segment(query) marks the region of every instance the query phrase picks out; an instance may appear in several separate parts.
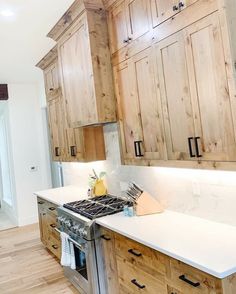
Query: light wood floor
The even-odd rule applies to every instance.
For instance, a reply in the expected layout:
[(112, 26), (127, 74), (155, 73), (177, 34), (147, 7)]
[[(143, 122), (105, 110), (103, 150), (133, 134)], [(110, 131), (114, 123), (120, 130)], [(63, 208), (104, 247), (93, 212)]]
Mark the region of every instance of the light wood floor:
[(78, 293), (77, 291), (63, 275), (63, 272), (61, 267), (54, 257), (44, 248), (39, 239), (39, 230), (37, 225), (32, 225), (24, 227), (12, 229), (0, 232), (0, 294), (10, 293), (19, 294), (38, 294), (36, 293), (45, 294), (65, 294)]

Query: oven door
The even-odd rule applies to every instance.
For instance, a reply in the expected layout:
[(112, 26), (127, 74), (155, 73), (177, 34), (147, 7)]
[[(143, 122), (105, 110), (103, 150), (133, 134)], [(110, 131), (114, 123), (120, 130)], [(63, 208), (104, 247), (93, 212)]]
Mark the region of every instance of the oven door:
[(76, 268), (77, 269), (73, 270), (69, 267), (64, 267), (64, 272), (66, 277), (73, 283), (75, 287), (79, 289), (81, 293), (91, 293), (89, 278), (88, 259), (89, 259), (88, 255), (87, 244), (81, 245), (73, 240), (69, 238), (69, 242), (73, 244), (75, 256), (75, 262)]

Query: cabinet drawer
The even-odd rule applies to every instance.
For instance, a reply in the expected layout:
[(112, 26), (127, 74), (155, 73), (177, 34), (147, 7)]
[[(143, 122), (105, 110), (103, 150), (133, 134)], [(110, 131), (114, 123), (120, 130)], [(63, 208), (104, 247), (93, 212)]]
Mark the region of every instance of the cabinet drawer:
[(152, 274), (155, 272), (160, 273), (166, 276), (168, 258), (162, 254), (154, 250), (136, 242), (120, 235), (116, 234), (115, 237), (115, 248), (116, 254), (123, 258), (135, 266), (142, 268), (145, 271)]
[(47, 248), (59, 259), (61, 258), (61, 244), (60, 240), (57, 239), (52, 236), (50, 236), (48, 240)]
[(165, 276), (160, 274), (157, 278), (150, 274), (135, 266), (119, 256), (117, 256), (117, 262), (119, 282), (121, 293), (126, 293), (133, 294), (137, 293), (160, 294), (167, 294), (166, 282), (165, 281)]
[(51, 215), (52, 214), (47, 214), (47, 223), (49, 236), (53, 236), (55, 239), (60, 240), (60, 234), (54, 229), (57, 228), (57, 224), (56, 217)]
[(172, 293), (183, 294), (181, 293), (206, 294), (213, 294), (218, 293), (217, 288), (219, 292), (221, 281), (218, 279), (210, 275), (185, 264), (177, 260), (171, 259), (170, 263), (171, 267), (171, 274), (169, 284), (177, 289)]
[(51, 214), (53, 216), (57, 217), (57, 208), (58, 206), (52, 203), (48, 202), (47, 205), (47, 213)]

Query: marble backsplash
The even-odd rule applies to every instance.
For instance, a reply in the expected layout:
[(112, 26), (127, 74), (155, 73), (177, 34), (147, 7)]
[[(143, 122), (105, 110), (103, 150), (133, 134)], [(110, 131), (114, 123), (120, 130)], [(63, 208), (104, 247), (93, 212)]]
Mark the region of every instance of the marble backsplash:
[(236, 226), (236, 172), (185, 169), (150, 167), (121, 166), (119, 146), (117, 126), (115, 123), (104, 127), (107, 158), (106, 161), (87, 163), (63, 163), (63, 167), (64, 181), (65, 185), (76, 185), (88, 187), (88, 176), (93, 167), (97, 172), (104, 171), (107, 173), (106, 179), (108, 187), (110, 193), (121, 195), (123, 190), (125, 190), (128, 182), (133, 181), (137, 183), (159, 200), (165, 207), (171, 210), (212, 220), (229, 224)]

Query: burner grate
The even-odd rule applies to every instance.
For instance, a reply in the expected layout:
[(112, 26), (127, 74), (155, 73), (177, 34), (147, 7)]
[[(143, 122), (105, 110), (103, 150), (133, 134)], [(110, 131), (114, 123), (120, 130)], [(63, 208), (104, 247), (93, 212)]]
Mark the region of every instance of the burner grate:
[(63, 205), (64, 207), (90, 219), (94, 219), (100, 217), (117, 213), (122, 211), (125, 205), (132, 206), (133, 204), (132, 202), (125, 200), (121, 198), (110, 195), (106, 195), (104, 196), (94, 197), (94, 198), (83, 200), (73, 202), (69, 203)]

